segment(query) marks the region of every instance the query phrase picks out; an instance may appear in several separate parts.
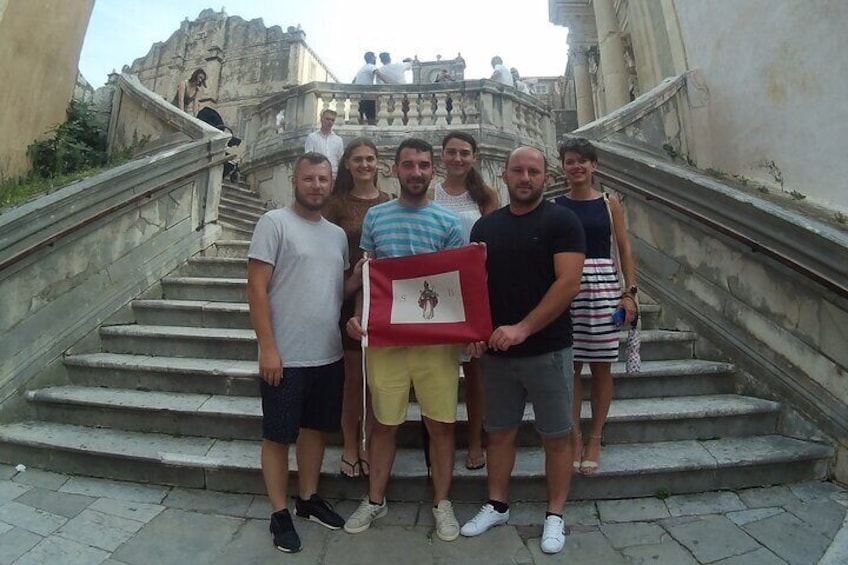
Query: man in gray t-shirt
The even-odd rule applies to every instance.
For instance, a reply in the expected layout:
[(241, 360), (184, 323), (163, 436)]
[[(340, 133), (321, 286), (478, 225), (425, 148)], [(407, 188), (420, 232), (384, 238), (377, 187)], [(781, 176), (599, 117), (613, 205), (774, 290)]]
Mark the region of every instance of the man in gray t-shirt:
[(332, 179), (330, 164), (326, 156), (316, 153), (307, 153), (296, 160), (293, 178), (295, 201), (290, 207), (271, 211), (261, 217), (255, 228), (248, 255), (248, 297), (251, 321), (259, 342), (259, 368), (263, 412), (261, 464), (272, 512), (270, 527), (276, 547), (282, 551), (295, 552), (300, 549), (300, 541), (287, 508), (288, 451), (292, 443), (298, 443), (299, 495), (296, 499), (296, 514), (332, 529), (339, 529), (345, 522), (317, 493), (318, 479), (324, 452), (324, 434), (339, 431), (344, 377), (343, 354), (338, 322), (343, 297), (356, 291), (361, 284), (361, 264), (346, 282), (343, 273), (348, 267), (347, 237), (341, 228), (323, 219), (321, 209), (329, 195)]

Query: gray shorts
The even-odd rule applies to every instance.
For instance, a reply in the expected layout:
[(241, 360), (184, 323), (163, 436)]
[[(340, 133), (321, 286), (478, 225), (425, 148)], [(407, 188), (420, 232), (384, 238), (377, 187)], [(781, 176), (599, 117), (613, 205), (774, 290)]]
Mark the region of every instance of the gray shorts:
[(531, 401), (535, 415), (535, 427), (541, 436), (557, 437), (569, 434), (574, 426), (572, 414), (573, 382), (573, 353), (571, 347), (561, 350), (536, 356), (522, 357), (509, 357), (487, 354), (480, 359), (484, 386), (486, 419), (485, 426), (487, 431), (493, 432), (517, 429), (521, 424), (527, 400)]

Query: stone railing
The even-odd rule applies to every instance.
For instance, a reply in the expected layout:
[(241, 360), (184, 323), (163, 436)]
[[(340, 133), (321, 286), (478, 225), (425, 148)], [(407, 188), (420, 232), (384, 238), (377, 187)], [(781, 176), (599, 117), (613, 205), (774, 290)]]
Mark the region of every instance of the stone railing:
[(44, 384), (62, 382), (65, 377), (60, 355), (71, 347), (96, 343), (98, 326), (180, 264), (215, 240), (220, 233), (217, 218), (225, 147), (229, 136), (178, 111), (130, 80), (119, 78), (111, 122), (122, 131), (109, 133), (116, 147), (124, 140), (158, 131), (168, 138), (178, 133), (187, 141), (75, 183), (0, 215), (0, 293), (5, 298), (0, 313), (0, 419), (7, 420), (19, 416), (26, 405), (20, 394), (33, 382)]
[(603, 185), (622, 194), (641, 286), (663, 305), (666, 327), (694, 328), (701, 337), (699, 356), (725, 358), (741, 368), (739, 386), (743, 391), (780, 400), (793, 409), (785, 411), (780, 423), (783, 434), (810, 436), (809, 427), (800, 424), (799, 414), (822, 430), (838, 446), (834, 474), (839, 481), (848, 481), (848, 276), (848, 232), (788, 206), (753, 189), (730, 187), (715, 178), (616, 143), (598, 143), (600, 162), (598, 173)]
[(576, 130), (570, 135), (586, 137), (593, 140), (612, 142), (635, 148), (647, 153), (665, 157), (678, 157), (704, 169), (711, 165), (708, 119), (709, 94), (700, 71), (694, 70), (664, 80), (657, 86), (630, 103)]
[[(338, 111), (335, 131), (346, 141), (358, 136), (370, 136), (380, 148), (382, 181), (390, 188), (395, 185), (388, 175), (389, 162), (385, 160), (404, 137), (422, 137), (437, 147), (448, 130), (462, 130), (474, 136), (480, 148), (478, 159), (484, 180), (504, 192), (499, 177), (505, 157), (519, 143), (543, 148), (552, 159), (556, 152), (555, 130), (549, 112), (537, 98), (488, 80), (476, 80), (447, 83), (382, 86), (360, 86), (324, 83), (311, 83), (290, 88), (270, 98), (256, 107), (246, 128), (244, 139), (247, 150), (241, 169), (266, 201), (275, 206), (286, 204), (290, 198), (289, 178), (293, 161), (302, 150), (306, 136), (318, 128), (320, 112), (326, 107)], [(375, 125), (361, 123), (358, 109), (360, 100), (374, 100), (376, 107)]]
[(157, 94), (144, 87), (135, 75), (121, 74), (110, 75), (109, 87), (113, 89), (112, 106), (107, 141), (108, 150), (110, 154), (128, 147), (139, 146), (144, 153), (149, 154), (168, 147), (175, 147), (188, 141), (220, 136), (221, 132), (189, 114), (181, 111)]

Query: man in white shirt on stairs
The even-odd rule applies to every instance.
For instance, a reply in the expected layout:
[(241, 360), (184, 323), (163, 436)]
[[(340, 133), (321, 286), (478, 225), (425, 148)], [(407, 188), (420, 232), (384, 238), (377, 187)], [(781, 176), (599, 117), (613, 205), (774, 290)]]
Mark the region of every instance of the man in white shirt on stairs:
[(321, 114), (321, 124), (319, 130), (311, 133), (306, 138), (304, 151), (307, 153), (312, 152), (319, 153), (327, 157), (331, 165), (333, 178), (335, 178), (340, 160), (344, 151), (344, 144), (342, 138), (333, 132), (333, 128), (337, 115), (336, 111), (329, 109), (325, 109)]

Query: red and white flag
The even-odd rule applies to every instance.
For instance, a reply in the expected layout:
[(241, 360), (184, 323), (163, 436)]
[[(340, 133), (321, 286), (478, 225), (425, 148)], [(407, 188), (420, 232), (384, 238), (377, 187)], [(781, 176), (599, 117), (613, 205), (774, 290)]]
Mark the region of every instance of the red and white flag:
[(401, 346), (464, 343), (488, 340), (492, 332), (485, 264), (486, 254), (485, 245), (469, 245), (464, 247), (438, 252), (405, 257), (377, 259), (366, 262), (363, 269), (363, 304), (362, 325), (366, 332), (363, 342), (363, 346)]

